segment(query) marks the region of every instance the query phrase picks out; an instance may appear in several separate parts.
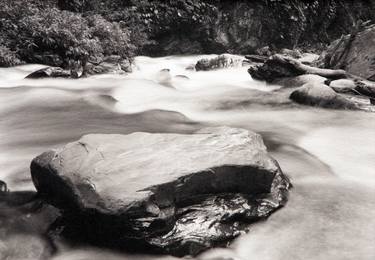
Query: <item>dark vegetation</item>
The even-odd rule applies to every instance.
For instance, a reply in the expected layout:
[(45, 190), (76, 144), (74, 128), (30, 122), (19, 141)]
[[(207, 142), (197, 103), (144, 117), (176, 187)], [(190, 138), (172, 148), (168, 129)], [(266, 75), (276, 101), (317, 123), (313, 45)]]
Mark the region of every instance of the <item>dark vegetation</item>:
[(368, 0), (353, 1), (333, 0), (302, 1), (292, 0), (285, 1), (277, 0), (246, 1), (204, 0), (154, 0), (148, 1), (140, 0), (0, 0), (0, 66), (12, 66), (24, 63), (41, 63), (70, 69), (85, 65), (89, 61), (93, 63), (101, 61), (105, 56), (117, 55), (129, 61), (136, 54), (159, 55), (190, 53), (252, 53), (258, 48), (268, 45), (275, 49), (283, 47), (291, 48), (298, 47), (314, 49), (324, 46), (344, 33), (349, 33), (356, 20), (360, 19), (364, 20), (371, 19), (375, 8), (373, 3)]

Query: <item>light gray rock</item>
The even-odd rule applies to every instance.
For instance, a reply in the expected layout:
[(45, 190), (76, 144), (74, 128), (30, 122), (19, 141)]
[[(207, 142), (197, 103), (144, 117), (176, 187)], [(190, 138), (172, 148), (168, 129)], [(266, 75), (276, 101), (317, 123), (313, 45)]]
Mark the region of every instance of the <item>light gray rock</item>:
[(71, 212), (78, 229), (92, 232), (92, 237), (98, 237), (119, 244), (129, 244), (133, 240), (175, 255), (194, 255), (207, 248), (228, 241), (246, 231), (249, 223), (264, 218), (286, 202), (289, 181), (282, 173), (276, 161), (269, 156), (260, 135), (241, 129), (223, 127), (221, 128), (207, 128), (193, 134), (163, 134), (135, 133), (128, 135), (109, 135), (95, 134), (87, 135), (57, 151), (46, 152), (34, 159), (31, 165), (31, 174), (39, 194), (52, 200), (54, 204)]
[(324, 108), (345, 109), (358, 109), (358, 106), (353, 102), (340, 95), (328, 86), (324, 84), (316, 83), (308, 83), (292, 92), (289, 98), (298, 103), (306, 105), (324, 107)]
[(355, 90), (356, 85), (353, 79), (340, 79), (338, 80), (331, 81), (329, 85), (335, 92), (340, 93), (353, 93), (354, 88)]
[(273, 83), (274, 84), (280, 85), (286, 88), (291, 88), (300, 87), (308, 83), (317, 83), (324, 84), (324, 82), (328, 79), (326, 78), (318, 75), (312, 74), (303, 74), (305, 75), (299, 75), (301, 76), (283, 78), (275, 80)]

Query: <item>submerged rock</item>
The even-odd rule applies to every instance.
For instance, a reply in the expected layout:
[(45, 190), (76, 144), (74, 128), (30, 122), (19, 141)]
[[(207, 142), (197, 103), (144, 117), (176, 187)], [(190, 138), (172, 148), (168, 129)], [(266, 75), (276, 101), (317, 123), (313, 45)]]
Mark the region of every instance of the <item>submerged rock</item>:
[(36, 195), (38, 194), (33, 191), (23, 191), (11, 192), (5, 187), (0, 193), (0, 259), (25, 259), (36, 260), (49, 259), (54, 250), (54, 246), (51, 242), (51, 240), (47, 233), (51, 224), (60, 216), (60, 211), (48, 204), (43, 203)]
[(65, 70), (59, 67), (47, 67), (33, 72), (27, 76), (26, 77), (26, 78), (31, 79), (50, 78), (67, 78), (71, 77), (71, 72), (67, 70)]
[(211, 59), (206, 58), (202, 59), (197, 62), (195, 66), (196, 71), (205, 71), (219, 69), (224, 68), (237, 67), (241, 67), (244, 60), (245, 59), (241, 56), (232, 55), (228, 54), (223, 54)]
[(306, 105), (317, 106), (326, 108), (343, 109), (358, 109), (357, 105), (351, 101), (342, 96), (338, 94), (332, 89), (328, 86), (324, 84), (314, 83), (308, 83), (292, 92), (289, 98), (298, 103)]
[(26, 234), (15, 234), (4, 238), (0, 240), (0, 259), (7, 259), (38, 260), (50, 259), (51, 254), (49, 246), (46, 241), (41, 238), (37, 236)]
[(87, 135), (57, 151), (47, 151), (33, 160), (31, 166), (32, 179), (39, 193), (58, 207), (65, 209), (67, 227), (91, 242), (122, 248), (131, 246), (133, 250), (138, 246), (143, 250), (149, 249), (175, 255), (194, 255), (212, 246), (225, 244), (248, 229), (248, 224), (266, 217), (286, 202), (289, 182), (280, 169), (276, 161), (269, 156), (260, 136), (247, 130), (223, 127), (221, 128), (207, 128), (190, 135), (180, 134), (163, 134), (135, 133), (128, 135), (107, 135), (97, 134)]
[(324, 84), (327, 80), (327, 78), (318, 75), (310, 74), (305, 74), (300, 76), (277, 79), (272, 83), (279, 85), (280, 85), (286, 88), (291, 88), (300, 87), (308, 83), (319, 83)]

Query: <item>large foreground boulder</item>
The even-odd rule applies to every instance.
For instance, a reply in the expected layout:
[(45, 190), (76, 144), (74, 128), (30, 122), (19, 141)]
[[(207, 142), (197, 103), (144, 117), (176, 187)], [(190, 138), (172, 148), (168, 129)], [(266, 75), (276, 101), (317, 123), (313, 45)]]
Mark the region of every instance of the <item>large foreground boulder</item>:
[(31, 166), (32, 179), (40, 195), (58, 207), (64, 209), (68, 223), (65, 228), (73, 231), (91, 242), (123, 248), (140, 246), (144, 254), (146, 249), (177, 255), (196, 254), (215, 245), (224, 245), (233, 238), (248, 230), (249, 223), (265, 218), (286, 202), (289, 182), (280, 169), (277, 162), (269, 156), (260, 135), (241, 129), (223, 127), (221, 128), (207, 128), (193, 134), (163, 134), (135, 133), (128, 135), (113, 135), (95, 134), (87, 135), (57, 151), (47, 151), (33, 160)]
[(351, 101), (340, 95), (328, 86), (324, 84), (318, 83), (308, 83), (292, 92), (290, 96), (290, 99), (298, 103), (306, 105), (324, 107), (324, 108), (343, 109), (358, 109), (357, 105)]

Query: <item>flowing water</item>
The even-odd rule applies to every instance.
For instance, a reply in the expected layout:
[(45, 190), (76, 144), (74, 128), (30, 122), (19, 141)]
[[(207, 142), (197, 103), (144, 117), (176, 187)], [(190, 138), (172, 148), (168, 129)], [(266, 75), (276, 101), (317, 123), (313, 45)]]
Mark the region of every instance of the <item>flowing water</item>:
[[(29, 172), (30, 160), (47, 149), (55, 148), (74, 140), (87, 133), (120, 133), (125, 134), (137, 131), (189, 133), (208, 125), (224, 125), (246, 128), (262, 134), (271, 154), (278, 160), (283, 170), (291, 179), (294, 185), (287, 206), (272, 215), (267, 221), (253, 226), (250, 233), (239, 238), (228, 249), (213, 249), (201, 255), (199, 259), (216, 259), (217, 255), (225, 259), (263, 260), (294, 259), (375, 259), (375, 113), (330, 110), (294, 105), (288, 99), (287, 91), (276, 91), (281, 87), (251, 80), (245, 67), (205, 72), (192, 71), (184, 69), (197, 61), (201, 56), (172, 57), (159, 58), (139, 57), (135, 60), (137, 67), (130, 75), (102, 75), (79, 80), (57, 79), (29, 80), (23, 79), (28, 73), (42, 67), (38, 64), (0, 70), (0, 179), (6, 182), (11, 191), (34, 191)], [(149, 259), (145, 257), (118, 255), (93, 249), (77, 248), (73, 249), (61, 244), (55, 259)], [(0, 253), (2, 247), (20, 244), (0, 241)]]

